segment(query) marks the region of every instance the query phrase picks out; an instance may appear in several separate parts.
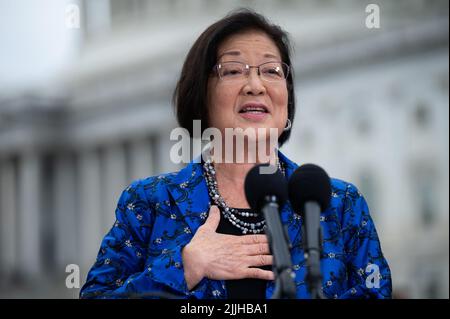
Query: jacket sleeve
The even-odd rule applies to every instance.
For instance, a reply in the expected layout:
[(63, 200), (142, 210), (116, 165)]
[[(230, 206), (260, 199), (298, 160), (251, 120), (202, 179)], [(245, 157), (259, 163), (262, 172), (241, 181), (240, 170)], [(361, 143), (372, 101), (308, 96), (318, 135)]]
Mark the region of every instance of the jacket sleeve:
[(348, 290), (338, 297), (341, 298), (391, 298), (392, 290), (391, 273), (386, 260), (383, 255), (380, 243), (374, 223), (370, 215), (368, 206), (364, 198), (354, 186), (349, 183), (345, 198), (344, 209), (343, 228), (345, 241), (346, 261), (348, 272)]
[(140, 181), (136, 181), (123, 192), (118, 202), (116, 212), (116, 220), (112, 228), (104, 238), (95, 263), (89, 272), (85, 283), (80, 292), (80, 298), (187, 298), (197, 295), (202, 289), (202, 282), (192, 291), (188, 291), (187, 285), (185, 281), (181, 254), (182, 246), (166, 247), (160, 251), (156, 251), (149, 248), (149, 244), (155, 216), (153, 210), (147, 201), (144, 189)]

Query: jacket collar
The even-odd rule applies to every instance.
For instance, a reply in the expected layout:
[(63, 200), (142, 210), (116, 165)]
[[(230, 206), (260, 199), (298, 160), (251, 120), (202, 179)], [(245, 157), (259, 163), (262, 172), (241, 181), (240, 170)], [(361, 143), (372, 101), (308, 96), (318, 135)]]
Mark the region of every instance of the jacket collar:
[[(181, 214), (184, 218), (193, 234), (204, 221), (208, 213), (210, 200), (206, 183), (204, 176), (200, 157), (197, 157), (170, 179), (171, 181), (168, 186), (169, 193), (171, 194)], [(278, 151), (279, 158), (285, 165), (286, 178), (289, 179), (292, 174), (298, 166), (297, 164), (288, 159), (285, 155)], [(288, 218), (292, 215), (292, 209), (289, 202), (283, 208), (281, 214), (282, 223), (286, 224), (292, 222), (292, 218)]]
[[(209, 211), (209, 198), (207, 186), (203, 174), (203, 170), (200, 158), (196, 158), (174, 176), (168, 185), (168, 189), (176, 204), (184, 220), (193, 235), (206, 219)], [(286, 227), (290, 243), (302, 243), (301, 220), (298, 215), (294, 213), (289, 201), (288, 201), (281, 210), (281, 221)], [(290, 160), (282, 153), (278, 151), (280, 160), (285, 163), (286, 177), (288, 180), (298, 166), (298, 165)], [(272, 281), (266, 285), (266, 297), (269, 298), (273, 294), (276, 284)], [(215, 289), (224, 290), (224, 281), (219, 281)], [(293, 258), (294, 265), (302, 262), (297, 258)], [(293, 254), (292, 257), (296, 256), (301, 258), (301, 254)]]

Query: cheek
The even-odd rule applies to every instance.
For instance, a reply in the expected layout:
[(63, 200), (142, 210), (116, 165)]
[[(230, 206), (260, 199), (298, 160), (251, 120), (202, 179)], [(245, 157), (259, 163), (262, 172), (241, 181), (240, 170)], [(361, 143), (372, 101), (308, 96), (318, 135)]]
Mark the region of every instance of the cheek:
[(235, 103), (237, 96), (232, 88), (221, 88), (217, 87), (211, 87), (209, 92), (211, 92), (208, 99), (209, 106), (210, 112), (210, 124), (214, 124), (214, 126), (219, 127), (224, 125), (228, 118), (232, 118), (234, 110)]
[(288, 96), (288, 92), (286, 87), (275, 90), (274, 90), (272, 94), (272, 101), (278, 114), (280, 114), (280, 117), (287, 118), (287, 114)]

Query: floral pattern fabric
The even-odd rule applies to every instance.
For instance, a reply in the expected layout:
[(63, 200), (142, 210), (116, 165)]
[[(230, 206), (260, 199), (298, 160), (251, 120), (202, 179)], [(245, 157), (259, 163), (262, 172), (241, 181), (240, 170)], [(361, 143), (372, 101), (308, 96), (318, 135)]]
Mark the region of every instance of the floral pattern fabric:
[[(96, 261), (88, 274), (86, 282), (80, 291), (80, 298), (179, 298), (222, 299), (227, 297), (224, 281), (203, 278), (193, 290), (188, 290), (184, 276), (181, 252), (184, 246), (189, 243), (197, 230), (205, 221), (208, 215), (210, 200), (201, 164), (194, 161), (178, 172), (159, 175), (136, 181), (125, 189), (118, 201), (116, 212), (116, 220), (112, 228), (102, 241)], [(390, 298), (392, 290), (391, 275), (389, 267), (383, 255), (377, 233), (365, 199), (354, 185), (337, 179), (331, 178), (332, 195), (328, 209), (321, 213), (321, 223), (323, 234), (323, 248), (321, 258), (322, 282), (323, 294), (328, 298)], [(291, 245), (291, 255), (297, 290), (296, 298), (311, 298), (305, 282), (306, 268), (302, 240), (302, 218), (294, 212), (288, 201), (281, 210), (281, 221), (286, 226)], [(286, 168), (286, 179), (299, 167), (279, 152), (279, 156)], [(266, 287), (266, 298), (270, 298), (274, 291), (275, 285), (273, 281), (268, 281)]]

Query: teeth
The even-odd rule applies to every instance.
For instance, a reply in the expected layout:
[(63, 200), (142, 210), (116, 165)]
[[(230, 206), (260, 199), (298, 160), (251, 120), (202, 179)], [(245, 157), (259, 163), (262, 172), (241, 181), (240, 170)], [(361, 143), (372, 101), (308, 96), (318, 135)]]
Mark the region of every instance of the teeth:
[(261, 108), (252, 108), (248, 107), (250, 108), (246, 108), (241, 111), (242, 112), (265, 112), (265, 109)]

